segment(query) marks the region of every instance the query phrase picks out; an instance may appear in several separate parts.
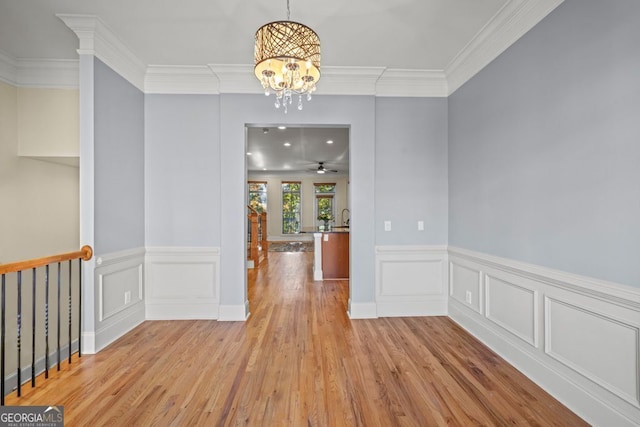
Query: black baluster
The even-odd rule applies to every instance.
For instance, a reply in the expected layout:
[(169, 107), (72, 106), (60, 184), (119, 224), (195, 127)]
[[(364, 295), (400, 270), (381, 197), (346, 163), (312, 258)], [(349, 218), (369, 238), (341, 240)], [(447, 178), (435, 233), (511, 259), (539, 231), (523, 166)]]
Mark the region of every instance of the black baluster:
[(36, 386), (35, 372), (36, 350), (36, 268), (33, 268), (32, 271), (32, 350), (31, 373), (31, 380), (32, 388)]
[(49, 377), (49, 264), (47, 264), (45, 268), (45, 378), (48, 379)]
[(82, 355), (81, 345), (82, 339), (81, 340), (82, 334), (82, 259), (78, 260), (79, 281), (79, 285), (78, 300), (79, 304), (78, 321), (78, 331), (79, 335), (78, 340), (78, 357), (80, 358)]
[(1, 405), (4, 406), (5, 400), (5, 334), (5, 303), (6, 291), (5, 274), (2, 274), (1, 283), (1, 332), (0, 330), (1, 338), (0, 361), (1, 365), (0, 370), (0, 385)]
[(60, 353), (60, 345), (61, 323), (60, 305), (61, 289), (61, 264), (59, 261), (57, 265), (58, 266), (57, 283), (57, 370), (60, 371), (61, 356)]
[(68, 332), (69, 336), (68, 345), (68, 363), (71, 364), (72, 360), (72, 260), (68, 260), (69, 274), (69, 278), (68, 313)]
[(21, 307), (22, 303), (22, 271), (18, 271), (17, 274), (17, 396), (21, 398), (21, 337), (22, 311)]

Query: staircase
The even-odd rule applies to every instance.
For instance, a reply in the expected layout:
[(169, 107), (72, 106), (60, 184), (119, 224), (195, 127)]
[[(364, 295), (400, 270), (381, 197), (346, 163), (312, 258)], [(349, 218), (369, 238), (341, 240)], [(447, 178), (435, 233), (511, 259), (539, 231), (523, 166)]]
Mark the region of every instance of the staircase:
[(249, 211), (247, 216), (248, 220), (248, 231), (247, 254), (247, 268), (257, 268), (260, 264), (268, 255), (267, 226), (267, 213), (265, 212), (260, 213), (248, 205), (247, 207)]

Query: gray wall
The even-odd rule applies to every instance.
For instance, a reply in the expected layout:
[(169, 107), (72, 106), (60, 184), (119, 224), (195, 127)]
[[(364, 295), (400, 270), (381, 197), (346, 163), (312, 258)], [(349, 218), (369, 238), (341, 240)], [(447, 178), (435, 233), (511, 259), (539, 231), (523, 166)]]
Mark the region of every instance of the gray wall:
[[(145, 100), (145, 134), (147, 221), (146, 245), (151, 246), (221, 246), (223, 259), (221, 299), (224, 305), (244, 304), (245, 293), (244, 240), (246, 222), (244, 218), (246, 201), (245, 128), (246, 124), (331, 125), (350, 126), (351, 175), (350, 180), (350, 204), (352, 223), (352, 300), (357, 303), (374, 301), (374, 245), (447, 244), (447, 99), (438, 99), (317, 96), (301, 112), (296, 110), (286, 115), (262, 95), (146, 95)], [(393, 221), (393, 232), (384, 233), (382, 223), (385, 218)], [(417, 220), (425, 220), (425, 232), (417, 232)]]
[(640, 2), (633, 0), (600, 1), (596, 0), (566, 0), (561, 6), (449, 98), (449, 187), (450, 207), (449, 240), (451, 245), (633, 286), (640, 286), (640, 92), (640, 24)]
[[(448, 230), (447, 141), (447, 98), (376, 98), (375, 212), (376, 245), (446, 245)], [(392, 229), (388, 232), (384, 232), (384, 223), (391, 220)], [(424, 231), (417, 231), (418, 220), (424, 221)]]
[(146, 95), (145, 100), (145, 136), (147, 216), (147, 228), (146, 245), (153, 246), (220, 247), (220, 168), (219, 95)]
[(144, 247), (144, 100), (144, 94), (99, 60), (95, 59), (94, 67), (95, 149), (95, 254), (103, 254), (126, 249)]

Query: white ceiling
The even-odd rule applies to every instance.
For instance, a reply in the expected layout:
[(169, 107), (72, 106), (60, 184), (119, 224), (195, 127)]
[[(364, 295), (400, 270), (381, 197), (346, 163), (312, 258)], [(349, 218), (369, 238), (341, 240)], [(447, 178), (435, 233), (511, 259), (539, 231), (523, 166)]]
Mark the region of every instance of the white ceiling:
[[(247, 169), (253, 175), (290, 175), (311, 174), (315, 175), (320, 162), (325, 162), (324, 168), (337, 171), (325, 175), (348, 175), (349, 165), (349, 129), (345, 127), (341, 128), (321, 127), (312, 128), (292, 127), (281, 129), (274, 127), (250, 127), (247, 131), (247, 154)], [(329, 145), (326, 141), (333, 141)], [(289, 142), (289, 146), (284, 145)]]
[[(253, 38), (258, 27), (270, 21), (286, 19), (286, 0), (186, 0), (178, 1), (134, 0), (0, 0), (0, 51), (14, 59), (77, 59), (78, 39), (55, 14), (97, 15), (144, 64), (167, 65), (249, 64), (253, 62)], [(508, 0), (326, 0), (319, 2), (307, 0), (290, 0), (291, 19), (308, 25), (318, 33), (322, 46), (322, 66), (369, 66), (402, 69), (443, 70)]]
[[(260, 86), (256, 79), (248, 76), (252, 67), (254, 35), (257, 28), (269, 21), (287, 19), (287, 0), (279, 0), (0, 0), (0, 80), (19, 85), (29, 85), (28, 79), (49, 75), (56, 64), (47, 60), (78, 60), (79, 37), (56, 15), (96, 16), (109, 32), (135, 59), (135, 63), (147, 68), (144, 81), (117, 62), (114, 69), (147, 93), (218, 93), (224, 88), (245, 90), (250, 87), (249, 93)], [(371, 94), (371, 81), (378, 96), (447, 96), (556, 7), (562, 0), (328, 0), (318, 2), (307, 0), (290, 0), (291, 20), (302, 22), (315, 30), (321, 39), (323, 79), (319, 82), (318, 94), (344, 93), (345, 88), (354, 90), (353, 94)], [(305, 171), (326, 160), (327, 167), (348, 174), (348, 129), (290, 129), (285, 132), (274, 129), (265, 135), (260, 128), (248, 130), (248, 148), (257, 154), (247, 162), (250, 172)], [(167, 85), (156, 92), (154, 84), (166, 77), (179, 78), (176, 86)], [(208, 76), (201, 82), (203, 68), (211, 68), (218, 77), (213, 90)], [(192, 87), (180, 80), (175, 68), (187, 73), (187, 82), (197, 84)], [(283, 151), (282, 138), (291, 139), (292, 147)], [(337, 142), (331, 148), (324, 143), (328, 138)], [(28, 71), (33, 66), (43, 71), (34, 74)], [(240, 75), (250, 80), (238, 80), (235, 75)]]

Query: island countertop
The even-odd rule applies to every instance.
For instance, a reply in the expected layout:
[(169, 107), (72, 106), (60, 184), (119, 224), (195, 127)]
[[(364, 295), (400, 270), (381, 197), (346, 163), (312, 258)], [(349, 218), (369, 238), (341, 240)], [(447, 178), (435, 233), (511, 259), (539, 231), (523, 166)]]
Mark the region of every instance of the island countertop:
[(303, 227), (300, 229), (300, 233), (348, 233), (349, 231), (349, 227), (347, 226), (333, 226), (335, 227), (331, 227), (327, 230), (325, 230), (321, 227)]

